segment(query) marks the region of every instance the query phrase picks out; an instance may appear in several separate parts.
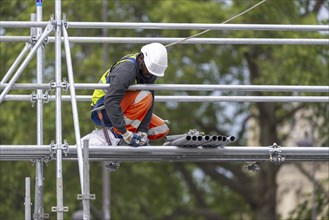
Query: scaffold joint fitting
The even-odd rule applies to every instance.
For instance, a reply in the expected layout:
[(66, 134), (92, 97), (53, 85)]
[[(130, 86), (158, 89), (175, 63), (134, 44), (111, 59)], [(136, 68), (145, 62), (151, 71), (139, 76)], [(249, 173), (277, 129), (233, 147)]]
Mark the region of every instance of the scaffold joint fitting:
[(57, 150), (62, 150), (62, 151), (66, 157), (67, 155), (67, 154), (69, 151), (69, 143), (68, 145), (67, 140), (64, 140), (64, 144), (54, 144), (54, 141), (52, 141), (52, 143), (50, 145), (52, 151), (51, 155), (57, 154), (56, 153)]
[(64, 92), (68, 91), (69, 87), (69, 83), (67, 82), (66, 77), (65, 79), (64, 77), (62, 82), (57, 82), (59, 83), (52, 81), (49, 82), (50, 86), (49, 86), (51, 91), (53, 91), (57, 88), (63, 88), (63, 91), (66, 91)]
[(120, 163), (116, 161), (108, 161), (107, 163), (106, 161), (105, 168), (110, 172), (114, 172), (116, 170), (120, 167)]
[(45, 93), (41, 94), (37, 94), (34, 92), (32, 92), (31, 97), (32, 107), (34, 107), (35, 102), (38, 100), (42, 100), (42, 103), (48, 103), (49, 101), (49, 95), (47, 91)]
[(255, 162), (257, 161), (247, 161), (244, 166), (244, 168), (248, 170), (249, 171), (256, 173), (260, 171), (260, 166)]
[(49, 213), (38, 214), (34, 213), (33, 215), (33, 219), (49, 219)]
[(38, 33), (33, 32), (31, 35), (31, 39), (29, 43), (31, 43), (31, 45), (35, 45), (38, 39), (37, 34)]
[(77, 200), (95, 200), (96, 198), (95, 194), (78, 194), (77, 196)]
[(63, 17), (62, 24), (67, 30), (68, 28), (68, 23), (66, 13), (63, 13)]
[(69, 88), (69, 84), (66, 79), (67, 78), (63, 78), (62, 87), (64, 92), (67, 92)]
[[(39, 38), (40, 38), (42, 34), (41, 32), (39, 33), (35, 31), (32, 31), (31, 36), (30, 42), (27, 43), (30, 43), (33, 47), (37, 42)], [(45, 47), (46, 45), (47, 43), (48, 45), (49, 39), (47, 35), (43, 41), (42, 46)], [(52, 26), (51, 29), (47, 30), (47, 32), (51, 32), (52, 30)]]
[(53, 212), (68, 212), (69, 210), (70, 209), (66, 206), (62, 206), (64, 207), (52, 207), (51, 210)]
[(282, 150), (281, 152), (281, 146), (280, 146), (275, 143), (271, 146), (270, 147), (269, 154), (270, 158), (269, 156), (270, 161), (276, 164), (279, 164), (285, 160), (285, 159), (281, 154)]

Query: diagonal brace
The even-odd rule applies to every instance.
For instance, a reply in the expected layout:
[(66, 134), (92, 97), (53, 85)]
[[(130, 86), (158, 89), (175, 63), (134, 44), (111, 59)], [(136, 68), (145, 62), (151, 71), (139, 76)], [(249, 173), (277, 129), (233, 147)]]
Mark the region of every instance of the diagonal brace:
[(39, 39), (23, 62), (14, 75), (10, 81), (2, 92), (0, 96), (0, 104), (4, 99), (4, 98), (8, 93), (22, 73), (26, 67), (33, 57), (37, 50), (43, 43), (45, 38), (52, 32), (54, 28), (50, 21), (48, 23), (43, 33), (40, 37)]

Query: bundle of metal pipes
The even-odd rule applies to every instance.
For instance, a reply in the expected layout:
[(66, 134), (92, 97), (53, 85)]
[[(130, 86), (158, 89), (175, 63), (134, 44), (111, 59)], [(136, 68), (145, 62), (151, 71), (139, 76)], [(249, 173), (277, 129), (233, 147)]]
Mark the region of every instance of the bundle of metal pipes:
[(172, 146), (195, 147), (200, 147), (198, 146), (207, 147), (222, 147), (236, 140), (237, 139), (233, 136), (212, 135), (206, 135), (194, 129), (191, 129), (188, 133), (184, 134), (176, 135), (170, 135), (165, 138), (166, 143), (163, 145), (167, 146), (171, 145)]

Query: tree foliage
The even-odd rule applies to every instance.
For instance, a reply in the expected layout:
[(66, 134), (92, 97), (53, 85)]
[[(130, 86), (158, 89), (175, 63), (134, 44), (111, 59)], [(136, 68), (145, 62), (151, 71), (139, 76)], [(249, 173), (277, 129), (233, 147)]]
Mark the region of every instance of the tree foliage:
[[(242, 163), (122, 163), (121, 167), (111, 175), (112, 219), (210, 219), (275, 219), (276, 211), (276, 175), (280, 167), (264, 163), (259, 174), (251, 175), (242, 168)], [(158, 80), (158, 83), (210, 84), (297, 85), (329, 85), (329, 56), (328, 47), (313, 45), (203, 45), (178, 44), (168, 48), (169, 64), (165, 77)], [(251, 118), (256, 120), (260, 130), (258, 143), (263, 146), (284, 142), (290, 133), (284, 133), (279, 127), (293, 122), (292, 117), (295, 113), (304, 109), (312, 109), (314, 116), (308, 120), (316, 123), (315, 130), (327, 139), (321, 141), (321, 145), (328, 146), (328, 104), (262, 103), (168, 103), (156, 103), (155, 111), (157, 115), (171, 121), (171, 134), (184, 133), (193, 127), (210, 134), (238, 135), (237, 145), (245, 145), (247, 141), (247, 123)], [(113, 0), (108, 6), (108, 21), (118, 22), (220, 23), (259, 2), (255, 0), (211, 1), (127, 1)], [(237, 24), (311, 24), (328, 23), (328, 21), (320, 21), (318, 15), (328, 5), (326, 0), (307, 1), (309, 0), (279, 1), (270, 0), (250, 12), (232, 21)], [(34, 168), (30, 162), (0, 162), (0, 219), (22, 219), (24, 215), (24, 176), (31, 176), (34, 181)], [(3, 102), (0, 106), (0, 144), (36, 144), (36, 111), (29, 102)], [(72, 44), (71, 50), (75, 82), (84, 83), (97, 82), (104, 71), (101, 44), (77, 44)], [(329, 35), (316, 32), (252, 31), (210, 31), (201, 37), (228, 38), (326, 38)], [(62, 2), (62, 12), (66, 14), (69, 21), (101, 21), (102, 0), (84, 1), (69, 0)], [(69, 219), (73, 211), (79, 209), (79, 202), (75, 199), (80, 190), (77, 164), (72, 162), (63, 162), (64, 191), (64, 205), (70, 207), (70, 212), (65, 214), (65, 219)], [(1, 21), (23, 21), (30, 20), (30, 13), (35, 12), (35, 7), (30, 1), (2, 0), (0, 8)], [(136, 30), (114, 29), (109, 31), (110, 37), (187, 37), (200, 32), (199, 30)], [(101, 163), (91, 162), (91, 193), (95, 193), (97, 200), (92, 203), (94, 217), (100, 218), (102, 192)], [(1, 68), (0, 79), (6, 73), (24, 46), (24, 43), (0, 43)], [(50, 212), (50, 207), (56, 204), (55, 164), (51, 161), (45, 168), (45, 212)], [(44, 143), (48, 144), (55, 139), (55, 106), (53, 102), (44, 105)], [(128, 53), (139, 51), (140, 44), (113, 44), (108, 47), (109, 62), (104, 66), (109, 67), (119, 58)], [(71, 108), (69, 103), (63, 103), (63, 137), (71, 144), (75, 143)], [(44, 81), (49, 82), (55, 79), (55, 61), (54, 44), (49, 43), (46, 48)], [(89, 118), (89, 103), (78, 103), (81, 134), (87, 134), (94, 128)], [(177, 95), (242, 95), (238, 92), (197, 92), (158, 91), (159, 96), (170, 94)], [(19, 79), (19, 83), (36, 81), (36, 62), (34, 58)], [(102, 29), (68, 29), (69, 36), (102, 36)], [(29, 36), (29, 29), (20, 29), (0, 28), (1, 35), (16, 36), (20, 35)], [(47, 21), (54, 12), (54, 1), (44, 1), (43, 12), (43, 20)], [(62, 76), (68, 77), (63, 55)], [(9, 94), (30, 94), (32, 91), (13, 91)], [(251, 95), (270, 95), (265, 92), (258, 92)], [(79, 91), (79, 94), (90, 94), (90, 91)], [(298, 209), (299, 216), (308, 216)], [(270, 93), (275, 96), (283, 93)], [(56, 218), (53, 212), (51, 219)]]

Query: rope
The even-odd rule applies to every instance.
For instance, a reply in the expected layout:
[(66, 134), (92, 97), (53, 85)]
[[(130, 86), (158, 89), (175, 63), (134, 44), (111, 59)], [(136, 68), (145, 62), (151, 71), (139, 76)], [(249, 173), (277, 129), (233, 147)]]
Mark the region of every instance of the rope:
[[(248, 12), (257, 7), (266, 1), (267, 0), (264, 0), (260, 2), (249, 8), (242, 12), (227, 20), (219, 24), (223, 24), (227, 23), (232, 20)], [(165, 47), (169, 47), (179, 43), (183, 42), (187, 40), (201, 35), (206, 33), (210, 31), (212, 29), (208, 29), (206, 30), (205, 30), (201, 32), (194, 35), (188, 37), (181, 40), (179, 40), (170, 44), (166, 45), (165, 46)]]

